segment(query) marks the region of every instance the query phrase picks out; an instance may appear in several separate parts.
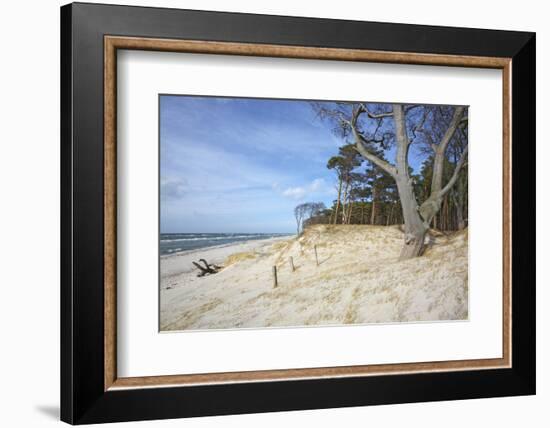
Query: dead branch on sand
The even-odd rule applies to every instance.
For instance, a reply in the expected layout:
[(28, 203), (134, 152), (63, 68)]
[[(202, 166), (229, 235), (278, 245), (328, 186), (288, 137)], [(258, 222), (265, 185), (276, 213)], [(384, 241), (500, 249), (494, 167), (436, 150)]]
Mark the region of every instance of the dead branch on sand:
[(200, 272), (197, 276), (197, 277), (201, 277), (206, 275), (218, 273), (221, 268), (220, 266), (213, 264), (209, 264), (205, 259), (201, 259), (198, 261), (204, 263), (204, 267), (200, 265), (200, 264), (196, 262), (192, 262), (200, 271)]

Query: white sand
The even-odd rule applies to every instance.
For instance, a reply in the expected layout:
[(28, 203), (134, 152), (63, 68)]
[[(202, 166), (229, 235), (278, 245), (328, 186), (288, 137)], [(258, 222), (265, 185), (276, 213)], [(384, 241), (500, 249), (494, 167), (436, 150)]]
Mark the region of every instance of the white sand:
[[(161, 257), (161, 330), (249, 328), (314, 325), (468, 319), (468, 282), (467, 230), (447, 237), (439, 234), (422, 257), (401, 262), (397, 261), (402, 243), (402, 233), (394, 226), (334, 226), (318, 225), (308, 229), (301, 238), (273, 238)], [(223, 270), (216, 274), (198, 278), (198, 270), (190, 263), (204, 257), (209, 263), (224, 264)], [(272, 265), (278, 268), (279, 287), (273, 288)], [(297, 271), (292, 272), (288, 260), (292, 256)], [(317, 246), (320, 265), (315, 262), (314, 245)]]

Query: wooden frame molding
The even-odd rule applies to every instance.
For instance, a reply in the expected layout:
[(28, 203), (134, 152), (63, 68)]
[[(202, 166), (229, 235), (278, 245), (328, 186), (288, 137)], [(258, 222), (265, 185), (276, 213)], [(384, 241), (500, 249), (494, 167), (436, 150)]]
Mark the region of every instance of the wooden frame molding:
[[(389, 375), (426, 372), (461, 371), (475, 369), (511, 368), (512, 321), (511, 317), (512, 273), (512, 174), (511, 165), (512, 63), (511, 58), (447, 55), (292, 46), (243, 43), (105, 36), (104, 41), (104, 390), (152, 387), (181, 386), (320, 378), (356, 377), (385, 374)], [(116, 355), (116, 224), (116, 190), (117, 186), (116, 157), (116, 109), (117, 49), (122, 49), (195, 53), (333, 60), (468, 67), (502, 69), (503, 86), (503, 316), (502, 332), (503, 336), (503, 358), (413, 363), (254, 371), (123, 378), (117, 378)]]

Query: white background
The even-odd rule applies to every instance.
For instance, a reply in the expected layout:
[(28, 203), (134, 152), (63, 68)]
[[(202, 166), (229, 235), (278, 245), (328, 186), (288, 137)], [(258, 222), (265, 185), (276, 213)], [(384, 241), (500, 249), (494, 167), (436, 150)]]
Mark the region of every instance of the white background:
[[(492, 358), (502, 357), (502, 259), (494, 255), (502, 253), (502, 221), (502, 154), (502, 74), (501, 70), (317, 61), (292, 59), (254, 58), (173, 53), (124, 51), (119, 53), (117, 74), (118, 166), (118, 276), (118, 374), (122, 377), (256, 370)], [(469, 202), (470, 257), (469, 270), (469, 320), (464, 322), (434, 322), (309, 328), (249, 329), (237, 331), (206, 331), (158, 334), (158, 137), (158, 93), (242, 96), (312, 99), (375, 100), (469, 105), (469, 157), (470, 182), (484, 184), (470, 187)], [(340, 82), (336, 86), (325, 82)]]
[[(58, 425), (59, 369), (59, 40), (59, 1), (5, 2), (0, 15), (3, 51), (0, 84), (1, 115), (0, 138), (3, 150), (0, 159), (0, 178), (3, 208), (0, 212), (0, 262), (2, 349), (0, 354), (2, 426), (40, 427)], [(219, 0), (157, 1), (125, 1), (132, 4), (366, 20), (537, 31), (537, 83), (538, 197), (537, 212), (538, 234), (538, 288), (537, 292), (538, 396), (342, 409), (336, 409), (124, 424), (124, 426), (193, 427), (368, 426), (446, 427), (491, 426), (507, 427), (526, 426), (547, 426), (550, 400), (550, 370), (549, 366), (550, 319), (544, 303), (549, 301), (550, 249), (542, 247), (550, 238), (548, 188), (543, 185), (550, 182), (550, 170), (543, 167), (543, 158), (550, 156), (549, 133), (543, 126), (550, 114), (545, 98), (549, 95), (549, 70), (550, 30), (547, 25), (548, 13), (541, 1), (487, 2), (464, 0), (458, 4), (435, 1), (418, 1), (396, 0), (389, 6), (379, 2), (359, 2), (350, 0), (303, 2), (292, 0), (275, 0), (263, 2), (238, 0)]]

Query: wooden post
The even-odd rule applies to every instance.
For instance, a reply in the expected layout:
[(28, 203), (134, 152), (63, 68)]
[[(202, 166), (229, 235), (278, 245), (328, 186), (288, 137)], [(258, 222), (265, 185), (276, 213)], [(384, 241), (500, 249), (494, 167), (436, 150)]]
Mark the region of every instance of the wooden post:
[(317, 247), (318, 246), (314, 245), (315, 257), (316, 261), (316, 265), (319, 266), (318, 256), (317, 251)]
[(293, 261), (293, 257), (291, 257), (293, 256), (289, 257), (289, 262), (293, 273), (295, 271), (295, 267)]
[(277, 267), (275, 266), (273, 266), (273, 288), (277, 288), (278, 284), (277, 275)]

